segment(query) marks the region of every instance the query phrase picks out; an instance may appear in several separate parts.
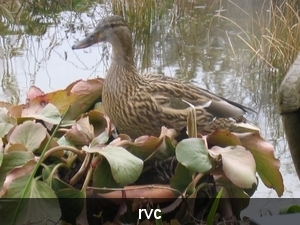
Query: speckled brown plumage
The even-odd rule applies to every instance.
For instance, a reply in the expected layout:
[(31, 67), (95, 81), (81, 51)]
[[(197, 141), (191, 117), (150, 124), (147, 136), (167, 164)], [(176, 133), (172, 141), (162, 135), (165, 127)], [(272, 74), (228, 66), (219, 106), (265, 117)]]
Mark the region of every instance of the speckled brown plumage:
[(126, 23), (122, 17), (118, 16), (111, 16), (102, 19), (94, 31), (83, 40), (75, 44), (72, 48), (75, 49), (85, 48), (99, 42), (109, 42), (112, 46), (112, 61), (106, 76), (103, 89), (102, 96), (103, 109), (117, 128), (120, 133), (125, 133), (134, 138), (145, 134), (159, 136), (162, 125), (180, 131), (186, 126), (188, 113), (191, 110), (190, 105), (184, 102), (185, 101), (191, 104), (196, 108), (198, 132), (205, 134), (217, 129), (221, 129), (234, 130), (238, 124), (245, 122), (244, 113), (250, 109), (239, 104), (225, 99), (189, 83), (172, 78), (157, 74), (149, 74), (141, 75), (137, 73), (133, 58), (133, 52), (131, 40), (131, 33)]

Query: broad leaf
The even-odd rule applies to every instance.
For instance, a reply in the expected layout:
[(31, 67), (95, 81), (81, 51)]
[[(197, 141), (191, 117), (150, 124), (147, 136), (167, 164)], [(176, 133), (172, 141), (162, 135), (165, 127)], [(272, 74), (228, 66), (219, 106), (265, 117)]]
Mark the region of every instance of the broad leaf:
[(6, 108), (0, 108), (0, 137), (4, 137), (14, 126), (16, 124), (16, 120), (15, 119), (10, 117), (7, 115), (8, 111)]
[(77, 97), (75, 102), (73, 102), (65, 118), (68, 119), (73, 119), (77, 117), (79, 115), (86, 112), (95, 102), (95, 101), (101, 97), (102, 93), (103, 81), (105, 81), (101, 78), (97, 78), (95, 79), (90, 79), (86, 81), (80, 80), (74, 82), (68, 86), (65, 90), (74, 95), (75, 93)]
[[(70, 105), (72, 105), (77, 98), (77, 94), (73, 93), (69, 93), (71, 92), (67, 90), (60, 90), (41, 95), (34, 98), (21, 108), (22, 112), (21, 112), (23, 117), (27, 117), (30, 115), (34, 115), (41, 111), (44, 107), (50, 104), (54, 105), (59, 111), (59, 114), (63, 114), (68, 109)], [(10, 113), (16, 117), (18, 117), (19, 112), (20, 108), (19, 107), (15, 108), (14, 106), (15, 109), (10, 110)], [(79, 112), (77, 115), (80, 114)]]
[[(25, 194), (24, 198), (20, 198), (29, 179), (29, 175), (18, 178), (13, 181), (10, 185), (6, 193), (3, 197), (6, 198), (14, 198), (13, 200), (5, 202), (2, 206), (0, 210), (0, 219), (1, 223), (6, 224), (12, 224), (12, 221), (15, 216), (16, 210), (18, 210), (17, 216), (15, 221), (17, 225), (24, 224), (24, 221), (29, 224), (47, 224), (47, 221), (59, 222), (61, 216), (60, 207), (57, 199), (55, 194), (52, 189), (43, 182), (34, 179), (30, 182), (28, 190), (25, 190)], [(19, 207), (16, 206), (20, 203)]]
[(117, 183), (123, 186), (130, 184), (137, 180), (140, 175), (142, 171), (143, 165), (143, 161), (135, 156), (133, 155), (125, 149), (121, 147), (106, 146), (99, 151), (100, 154), (106, 158), (109, 164), (111, 169), (112, 175)]
[(106, 143), (109, 139), (108, 131), (104, 130), (106, 131), (103, 132), (99, 135), (93, 139), (90, 145), (90, 147), (94, 147), (98, 145), (102, 145)]
[(80, 146), (84, 145), (88, 145), (93, 140), (94, 136), (94, 129), (92, 125), (90, 124), (88, 116), (83, 118), (79, 119), (65, 135), (67, 141), (71, 142), (72, 144)]
[(44, 128), (41, 124), (32, 122), (33, 121), (27, 121), (22, 124), (16, 127), (13, 131), (9, 137), (8, 141), (12, 144), (18, 144), (16, 143), (23, 144), (29, 151), (33, 151), (39, 148), (39, 147), (46, 136), (46, 128)]
[(49, 103), (46, 106), (34, 114), (28, 114), (25, 116), (22, 117), (29, 117), (37, 119), (42, 120), (51, 124), (57, 124), (59, 123), (61, 119), (61, 115), (58, 109), (53, 104)]
[(3, 183), (6, 178), (7, 174), (8, 173), (13, 169), (16, 167), (24, 165), (26, 163), (30, 160), (35, 157), (32, 152), (16, 151), (12, 152), (3, 154), (3, 160), (2, 164), (0, 168), (0, 187), (2, 187)]
[(223, 148), (216, 146), (209, 150), (222, 156), (222, 169), (225, 175), (228, 179), (232, 181), (232, 183), (241, 188), (250, 188), (257, 183), (255, 173), (256, 175), (256, 168), (254, 159), (251, 153), (241, 146), (229, 147)]
[(239, 137), (243, 146), (252, 153), (256, 163), (256, 169), (260, 177), (265, 185), (270, 188), (274, 188), (276, 191), (278, 196), (282, 196), (284, 190), (283, 179), (281, 174), (279, 170), (280, 164), (279, 160), (275, 158), (274, 153), (274, 147), (269, 143), (260, 137), (259, 133), (248, 133), (246, 134), (239, 134), (238, 138)]
[(2, 188), (0, 191), (0, 197), (2, 197), (7, 191), (10, 185), (16, 180), (21, 177), (25, 176), (29, 174), (29, 176), (32, 172), (36, 164), (36, 158), (33, 158), (25, 164), (21, 166), (17, 167), (16, 167), (10, 171), (7, 175)]
[(113, 141), (110, 145), (124, 147), (134, 155), (146, 161), (157, 160), (162, 160), (174, 156), (174, 152), (175, 148), (172, 142), (177, 134), (175, 130), (169, 129), (162, 127), (160, 137), (158, 138), (153, 136), (149, 136), (145, 135), (137, 138), (133, 143), (127, 135), (121, 134), (117, 140)]
[(238, 137), (228, 131), (224, 130), (217, 130), (207, 136), (207, 141), (210, 146), (216, 146), (223, 147), (232, 146), (241, 145), (241, 143)]
[(190, 170), (194, 172), (204, 173), (208, 172), (212, 168), (212, 164), (209, 157), (208, 151), (206, 147), (203, 139), (197, 138), (191, 138), (181, 141), (176, 147), (176, 157), (178, 161), (179, 162)]
[(94, 187), (105, 188), (120, 188), (121, 186), (121, 185), (117, 183), (112, 175), (112, 172), (110, 166), (108, 162), (104, 157), (99, 164), (97, 166), (93, 174), (93, 185)]
[[(175, 170), (175, 174), (171, 179), (170, 184), (171, 188), (178, 190), (181, 193), (183, 193), (192, 181), (192, 174), (186, 167), (179, 163), (178, 163)], [(174, 193), (177, 195), (178, 195), (178, 193)]]
[(62, 213), (62, 220), (69, 223), (74, 224), (76, 224), (76, 218), (79, 216), (83, 209), (85, 198), (85, 194), (82, 192), (78, 190), (71, 188), (67, 188), (65, 189), (59, 190), (56, 194), (59, 199), (59, 201)]

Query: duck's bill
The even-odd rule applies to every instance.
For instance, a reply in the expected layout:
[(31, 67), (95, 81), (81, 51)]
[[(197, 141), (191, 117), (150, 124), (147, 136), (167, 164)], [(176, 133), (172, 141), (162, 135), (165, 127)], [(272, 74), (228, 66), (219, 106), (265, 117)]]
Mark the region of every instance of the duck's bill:
[(88, 36), (82, 40), (74, 44), (72, 47), (73, 50), (77, 49), (81, 49), (86, 48), (94, 44), (93, 38), (89, 37), (92, 35), (90, 35)]

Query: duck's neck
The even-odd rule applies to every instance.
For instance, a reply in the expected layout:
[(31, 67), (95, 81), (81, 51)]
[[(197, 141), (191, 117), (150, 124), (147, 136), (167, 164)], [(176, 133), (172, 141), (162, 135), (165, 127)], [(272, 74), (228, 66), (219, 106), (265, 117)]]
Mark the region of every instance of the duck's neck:
[(129, 69), (135, 66), (133, 58), (134, 57), (131, 39), (131, 34), (127, 33), (121, 35), (115, 34), (111, 39), (110, 37), (110, 42), (112, 46), (112, 62), (117, 64), (125, 68), (125, 69)]

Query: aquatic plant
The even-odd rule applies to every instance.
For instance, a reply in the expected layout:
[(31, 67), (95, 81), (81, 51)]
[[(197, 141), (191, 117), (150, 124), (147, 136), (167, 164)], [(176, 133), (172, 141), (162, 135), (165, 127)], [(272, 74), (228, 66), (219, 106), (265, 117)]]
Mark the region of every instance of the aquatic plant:
[[(177, 141), (175, 138), (177, 133), (162, 126), (161, 137), (143, 136), (133, 140), (126, 134), (114, 135), (114, 127), (101, 111), (101, 104), (94, 104), (101, 96), (103, 79), (94, 79), (74, 82), (65, 89), (45, 94), (34, 86), (28, 92), (28, 103), (13, 105), (5, 102), (0, 103), (1, 133), (3, 148), (0, 154), (0, 182), (2, 187), (0, 191), (0, 201), (3, 206), (0, 210), (0, 220), (9, 223), (22, 224), (23, 221), (57, 221), (62, 220), (71, 223), (96, 220), (105, 221), (111, 219), (115, 221), (127, 221), (129, 215), (136, 221), (137, 209), (144, 207), (153, 207), (159, 206), (163, 214), (163, 219), (167, 221), (169, 213), (180, 222), (193, 220), (198, 221), (205, 219), (205, 212), (209, 211), (210, 201), (197, 205), (198, 199), (214, 199), (216, 195), (215, 189), (223, 189), (223, 199), (227, 200), (226, 205), (234, 198), (239, 200), (239, 204), (233, 203), (227, 211), (239, 217), (239, 212), (248, 205), (250, 196), (254, 193), (257, 185), (256, 171), (267, 187), (273, 188), (280, 197), (283, 192), (283, 183), (279, 168), (279, 161), (274, 158), (274, 148), (260, 136), (259, 132), (236, 134), (220, 130), (205, 136), (197, 134), (193, 109), (187, 121), (189, 138)], [(156, 171), (155, 164), (173, 158), (178, 163), (173, 165), (173, 160), (167, 165), (176, 167), (174, 173), (170, 173), (170, 179), (165, 178), (164, 184), (152, 183), (148, 171)], [(98, 210), (90, 212), (91, 200), (103, 205)], [(197, 216), (193, 212), (197, 209), (205, 210)], [(138, 183), (143, 177), (148, 183), (143, 185)], [(106, 214), (115, 210), (112, 218)], [(160, 169), (162, 174), (167, 170)]]

